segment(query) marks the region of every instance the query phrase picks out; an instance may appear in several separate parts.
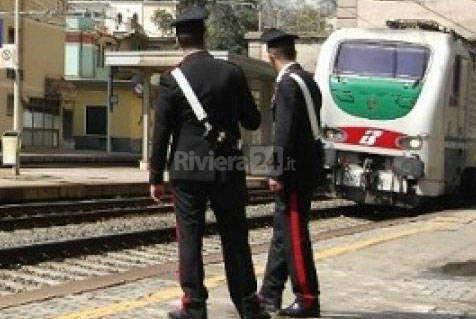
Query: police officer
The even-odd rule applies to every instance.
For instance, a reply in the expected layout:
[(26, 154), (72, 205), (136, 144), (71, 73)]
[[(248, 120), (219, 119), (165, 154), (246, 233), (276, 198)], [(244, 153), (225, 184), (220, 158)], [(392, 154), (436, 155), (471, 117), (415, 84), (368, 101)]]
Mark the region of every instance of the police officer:
[[(313, 101), (314, 115), (318, 117), (321, 104), (321, 94), (319, 88), (308, 73), (304, 71), (296, 61), (295, 39), (298, 37), (274, 28), (263, 33), (261, 40), (267, 43), (269, 62), (278, 74), (273, 106), (275, 126), (274, 147), (275, 170), (273, 175), (269, 180), (270, 189), (277, 193), (273, 230), (273, 236), (269, 252), (265, 276), (259, 296), (266, 309), (271, 312), (279, 311), (280, 315), (292, 317), (319, 317), (320, 313), (318, 280), (314, 263), (308, 225), (313, 189), (319, 175), (317, 163), (321, 160), (317, 151), (303, 91), (291, 75), (296, 74), (302, 79)], [(289, 275), (296, 300), (288, 307), (281, 310), (282, 292)]]
[(179, 281), (184, 293), (181, 309), (169, 313), (169, 319), (207, 319), (206, 302), (208, 295), (204, 282), (204, 274), (202, 256), (202, 239), (205, 229), (205, 211), (209, 201), (215, 214), (221, 239), (228, 286), (231, 298), (241, 317), (245, 319), (266, 319), (270, 317), (268, 313), (261, 310), (256, 292), (256, 281), (248, 238), (248, 232), (245, 214), (246, 186), (245, 172), (241, 162), (240, 137), (240, 125), (249, 130), (256, 130), (260, 124), (260, 114), (249, 89), (244, 73), (237, 65), (214, 58), (205, 49), (204, 37), (205, 29), (204, 21), (208, 15), (207, 10), (197, 7), (187, 7), (173, 23), (176, 28), (177, 39), (184, 52), (184, 57), (178, 66), (162, 79), (156, 111), (150, 174), (151, 195), (157, 202), (164, 193), (163, 174), (170, 137), (172, 137), (168, 167), (176, 211), (177, 237), (179, 252)]

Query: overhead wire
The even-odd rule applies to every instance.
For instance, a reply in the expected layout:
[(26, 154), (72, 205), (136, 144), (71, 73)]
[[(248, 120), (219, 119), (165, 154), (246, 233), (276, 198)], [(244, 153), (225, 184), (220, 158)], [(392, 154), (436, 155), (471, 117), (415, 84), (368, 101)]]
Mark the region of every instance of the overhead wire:
[(412, 2), (423, 8), (437, 16), (450, 22), (454, 25), (474, 35), (476, 35), (476, 32), (466, 27), (460, 23), (454, 20), (435, 10), (431, 8), (417, 0), (411, 0), (411, 2)]
[[(476, 36), (476, 32), (466, 27), (452, 18), (448, 17), (441, 13), (431, 8), (424, 4), (423, 4), (418, 0), (409, 0), (412, 2), (439, 17), (468, 32)], [(363, 21), (372, 26), (377, 27), (381, 27), (381, 26), (374, 23), (360, 15), (359, 15), (357, 11), (355, 17)], [(350, 9), (346, 7), (338, 7), (340, 6), (336, 7), (349, 13), (353, 13), (354, 12)], [(476, 0), (472, 0), (472, 1), (476, 3)]]

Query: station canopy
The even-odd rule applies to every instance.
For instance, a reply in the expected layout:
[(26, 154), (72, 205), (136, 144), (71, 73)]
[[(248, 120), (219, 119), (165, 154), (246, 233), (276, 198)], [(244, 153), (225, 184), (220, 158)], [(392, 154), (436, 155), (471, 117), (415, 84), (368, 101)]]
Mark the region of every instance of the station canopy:
[[(105, 66), (139, 69), (153, 73), (163, 73), (179, 63), (183, 58), (183, 51), (107, 51), (105, 54)], [(239, 55), (231, 54), (226, 51), (211, 51), (210, 53), (216, 58), (226, 60), (238, 65), (242, 68), (249, 79), (265, 81), (274, 81), (275, 74), (269, 64), (263, 61)]]

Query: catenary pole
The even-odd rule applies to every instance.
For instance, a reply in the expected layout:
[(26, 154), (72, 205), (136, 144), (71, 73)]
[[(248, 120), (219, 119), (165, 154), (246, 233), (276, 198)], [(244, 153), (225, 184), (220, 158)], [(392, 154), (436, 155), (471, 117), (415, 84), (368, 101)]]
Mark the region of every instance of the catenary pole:
[[(15, 0), (14, 30), (15, 36), (14, 35), (16, 54), (16, 62), (14, 66), (15, 79), (14, 80), (14, 104), (13, 129), (20, 133), (20, 141), (22, 131), (23, 117), (21, 97), (21, 78), (20, 74), (22, 53), (21, 50), (21, 34), (20, 29), (21, 25), (20, 16), (20, 0)], [(19, 175), (20, 165), (20, 155), (17, 158), (17, 163), (14, 169), (16, 175)], [(18, 154), (22, 151), (18, 150)]]
[(19, 11), (20, 9), (20, 0), (15, 0), (15, 15), (14, 19), (15, 35), (15, 46), (17, 54), (15, 66), (14, 71), (15, 71), (14, 88), (14, 123), (13, 127), (15, 131), (21, 132), (23, 123), (22, 118), (22, 110), (20, 85), (21, 77), (20, 79), (21, 57), (22, 57), (21, 50), (21, 45), (20, 32), (21, 24)]

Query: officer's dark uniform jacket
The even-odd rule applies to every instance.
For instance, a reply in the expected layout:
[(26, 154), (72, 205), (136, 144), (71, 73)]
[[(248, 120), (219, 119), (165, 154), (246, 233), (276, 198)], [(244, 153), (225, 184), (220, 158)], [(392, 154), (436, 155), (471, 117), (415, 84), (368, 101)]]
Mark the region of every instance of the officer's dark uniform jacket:
[[(273, 107), (275, 126), (275, 135), (274, 139), (275, 155), (274, 157), (276, 168), (281, 166), (285, 169), (281, 172), (277, 169), (273, 177), (283, 182), (288, 189), (306, 188), (314, 186), (317, 181), (318, 171), (319, 165), (317, 164), (321, 159), (316, 151), (315, 142), (312, 133), (304, 97), (300, 88), (293, 78), (290, 77), (289, 72), (295, 73), (301, 77), (305, 82), (310, 91), (319, 120), (321, 101), (321, 94), (319, 89), (311, 75), (302, 69), (300, 65), (296, 63), (290, 66), (287, 71), (277, 85)], [(283, 156), (278, 155), (282, 149)]]
[[(204, 168), (197, 165), (188, 168), (178, 164), (179, 156), (175, 155), (193, 152), (192, 155), (201, 160), (214, 152), (211, 144), (203, 138), (205, 129), (203, 124), (198, 121), (184, 95), (172, 75), (166, 75), (161, 82), (159, 97), (155, 110), (155, 129), (153, 137), (153, 151), (151, 161), (151, 170), (150, 181), (153, 185), (163, 182), (163, 174), (166, 164), (166, 158), (170, 136), (172, 136), (172, 141), (169, 165), (170, 180), (180, 180), (213, 181), (216, 176), (215, 170), (210, 168), (208, 164)], [(198, 51), (185, 57), (178, 66), (184, 74), (208, 115), (210, 123), (217, 129), (226, 131), (228, 136), (236, 140), (240, 139), (240, 124), (247, 129), (254, 130), (258, 128), (261, 118), (254, 100), (250, 93), (245, 75), (239, 67), (227, 61), (215, 59), (207, 51)], [(230, 152), (230, 155), (239, 155), (241, 152)]]

